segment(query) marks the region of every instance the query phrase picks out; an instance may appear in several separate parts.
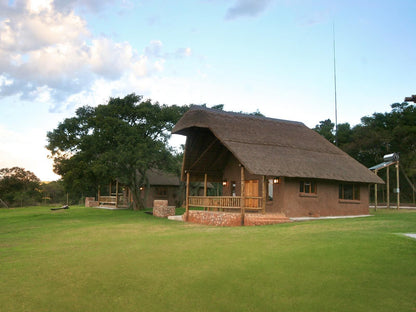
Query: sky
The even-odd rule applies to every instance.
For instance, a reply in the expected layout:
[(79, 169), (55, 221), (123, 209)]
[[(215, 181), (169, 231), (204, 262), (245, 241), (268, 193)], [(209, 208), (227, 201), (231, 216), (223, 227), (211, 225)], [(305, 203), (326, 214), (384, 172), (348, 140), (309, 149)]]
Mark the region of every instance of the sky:
[[(21, 167), (33, 172), (44, 182), (61, 178), (53, 173), (53, 163), (46, 148), (48, 131), (52, 131), (67, 118), (73, 117), (77, 108), (86, 105), (94, 106), (107, 103), (110, 97), (121, 97), (134, 92), (161, 104), (176, 105), (205, 104), (209, 107), (221, 103), (227, 111), (260, 112), (268, 117), (299, 121), (312, 128), (324, 119), (335, 120), (334, 54), (335, 56), (337, 107), (338, 123), (359, 124), (361, 117), (390, 111), (390, 105), (416, 93), (416, 0), (178, 0), (174, 1), (160, 0), (0, 0), (0, 168)], [(172, 145), (183, 143), (184, 139), (174, 135)]]

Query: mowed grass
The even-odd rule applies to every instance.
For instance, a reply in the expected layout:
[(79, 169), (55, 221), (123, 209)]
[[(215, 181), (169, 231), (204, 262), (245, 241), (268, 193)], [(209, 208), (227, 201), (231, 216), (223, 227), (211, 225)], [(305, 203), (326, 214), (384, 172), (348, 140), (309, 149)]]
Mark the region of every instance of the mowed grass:
[(51, 211), (47, 206), (12, 209), (0, 209), (0, 311), (403, 311), (416, 311), (416, 240), (406, 237), (401, 233), (416, 233), (416, 211), (379, 211), (372, 217), (350, 219), (325, 220), (266, 226), (225, 228), (196, 225), (156, 218), (142, 212), (101, 210), (81, 207), (72, 207), (68, 210)]

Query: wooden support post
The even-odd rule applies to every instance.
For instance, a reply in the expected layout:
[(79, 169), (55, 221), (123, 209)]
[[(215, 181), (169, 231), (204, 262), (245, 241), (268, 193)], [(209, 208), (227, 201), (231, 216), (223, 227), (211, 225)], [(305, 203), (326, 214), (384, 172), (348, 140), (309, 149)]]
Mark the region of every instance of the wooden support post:
[(243, 165), (239, 165), (241, 166), (241, 198), (240, 202), (241, 210), (241, 224), (244, 225), (245, 209), (245, 176), (244, 167)]
[(101, 198), (100, 189), (100, 184), (98, 187), (98, 194), (97, 201), (100, 202), (100, 196)]
[[(207, 195), (207, 175), (205, 172), (204, 181), (204, 197), (208, 196)], [(208, 207), (204, 206), (204, 211), (208, 209), (206, 208)], [(206, 202), (206, 198), (204, 198), (204, 203)]]
[[(375, 211), (377, 211), (377, 184), (375, 184)], [(376, 176), (378, 172), (377, 170), (376, 170), (375, 171)]]
[(118, 179), (116, 182), (116, 195), (115, 208), (118, 208), (118, 198), (119, 184)]
[(399, 174), (399, 161), (397, 161), (396, 164), (396, 171), (397, 187), (396, 191), (397, 193), (397, 210), (399, 210), (400, 206), (400, 191)]
[(186, 202), (185, 209), (186, 207), (185, 216), (185, 221), (188, 221), (189, 207), (189, 195), (190, 177), (190, 173), (188, 172), (186, 172), (186, 197), (185, 204)]
[(387, 190), (387, 207), (389, 210), (390, 206), (390, 186), (389, 177), (389, 173), (390, 169), (389, 171), (390, 166), (387, 166), (386, 170), (388, 171), (386, 171), (387, 177), (387, 186), (386, 184)]
[(263, 176), (262, 193), (262, 213), (265, 214), (266, 212), (266, 198), (267, 194), (266, 190), (267, 186), (267, 180), (266, 176)]

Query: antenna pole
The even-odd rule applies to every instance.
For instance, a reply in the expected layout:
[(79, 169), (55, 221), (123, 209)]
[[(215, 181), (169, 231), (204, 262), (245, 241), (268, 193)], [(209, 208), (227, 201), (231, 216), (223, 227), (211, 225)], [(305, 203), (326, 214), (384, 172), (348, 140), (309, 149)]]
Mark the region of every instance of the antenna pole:
[(333, 61), (334, 81), (334, 94), (335, 114), (335, 143), (337, 147), (338, 145), (338, 129), (337, 110), (337, 90), (336, 71), (336, 54), (335, 35), (335, 26), (333, 22)]

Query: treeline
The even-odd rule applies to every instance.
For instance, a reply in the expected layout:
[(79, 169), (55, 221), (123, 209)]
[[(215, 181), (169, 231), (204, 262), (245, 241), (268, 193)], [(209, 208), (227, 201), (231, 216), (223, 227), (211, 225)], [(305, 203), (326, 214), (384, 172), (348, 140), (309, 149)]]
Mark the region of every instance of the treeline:
[(49, 204), (62, 204), (66, 202), (66, 193), (62, 181), (46, 182), (41, 182), (37, 176), (32, 172), (19, 167), (14, 167), (10, 168), (4, 168), (0, 169), (0, 207), (19, 207), (32, 205), (36, 205), (40, 203)]
[[(403, 103), (395, 103), (391, 105), (391, 112), (383, 113), (375, 113), (371, 116), (361, 117), (361, 123), (353, 127), (348, 123), (339, 124), (335, 132), (335, 124), (329, 119), (320, 122), (314, 129), (316, 131), (354, 158), (367, 167), (371, 167), (382, 162), (385, 154), (398, 153), (400, 157), (400, 184), (402, 200), (409, 202), (414, 202), (414, 193), (410, 184), (416, 185), (416, 106), (405, 102)], [(381, 170), (378, 174), (386, 181), (386, 170)], [(392, 190), (394, 189), (395, 179), (391, 179)]]

